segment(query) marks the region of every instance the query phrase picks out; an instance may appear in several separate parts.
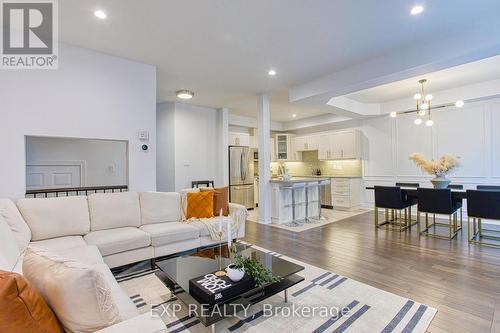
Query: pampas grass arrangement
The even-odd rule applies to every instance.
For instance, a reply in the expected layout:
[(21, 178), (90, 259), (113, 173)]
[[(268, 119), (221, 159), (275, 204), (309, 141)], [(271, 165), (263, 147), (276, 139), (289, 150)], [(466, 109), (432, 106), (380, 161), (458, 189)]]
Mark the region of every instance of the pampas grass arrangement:
[(437, 160), (427, 160), (423, 154), (419, 153), (414, 153), (409, 156), (410, 160), (414, 161), (419, 168), (423, 171), (432, 175), (436, 177), (443, 177), (447, 175), (451, 171), (459, 166), (458, 157), (447, 154), (443, 156)]

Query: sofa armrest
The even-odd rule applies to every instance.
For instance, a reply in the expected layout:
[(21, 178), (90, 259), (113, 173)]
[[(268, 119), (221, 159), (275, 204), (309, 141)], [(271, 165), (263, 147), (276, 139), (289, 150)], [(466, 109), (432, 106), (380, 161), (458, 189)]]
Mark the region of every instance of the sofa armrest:
[(245, 226), (248, 213), (248, 212), (245, 206), (238, 204), (233, 203), (229, 203), (229, 212), (232, 218), (237, 221), (239, 226), (237, 236), (237, 238), (243, 238), (245, 235)]
[(166, 333), (166, 326), (160, 317), (156, 316), (151, 316), (150, 311), (141, 315), (135, 317), (98, 331), (95, 333), (135, 333), (139, 332), (144, 333)]

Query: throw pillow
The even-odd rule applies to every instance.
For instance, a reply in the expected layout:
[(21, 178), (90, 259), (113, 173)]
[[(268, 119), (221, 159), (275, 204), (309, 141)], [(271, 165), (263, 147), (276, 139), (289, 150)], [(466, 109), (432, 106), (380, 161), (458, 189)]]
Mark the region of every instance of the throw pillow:
[(218, 216), (220, 215), (220, 211), (222, 208), (222, 212), (223, 216), (228, 216), (229, 214), (229, 188), (227, 187), (224, 187), (220, 188), (200, 188), (200, 192), (211, 191), (214, 193), (213, 206), (213, 212), (214, 216)]
[(108, 285), (103, 274), (92, 267), (69, 259), (63, 258), (47, 251), (28, 247), (23, 262), (23, 273), (26, 279), (35, 286), (57, 316), (66, 332), (77, 333), (94, 332), (122, 321), (117, 306), (113, 298), (111, 289)]
[(33, 333), (65, 333), (54, 314), (47, 304), (33, 285), (28, 282), (23, 276), (13, 272), (0, 271), (0, 310), (0, 332)]
[(186, 216), (187, 210), (187, 194), (189, 193), (196, 192), (200, 192), (199, 188), (191, 188), (187, 189), (183, 189), (180, 191), (181, 197), (181, 217), (183, 221), (187, 220)]
[(213, 210), (213, 194), (212, 190), (207, 192), (191, 192), (187, 193), (187, 206), (186, 219), (197, 218), (209, 218), (214, 217)]

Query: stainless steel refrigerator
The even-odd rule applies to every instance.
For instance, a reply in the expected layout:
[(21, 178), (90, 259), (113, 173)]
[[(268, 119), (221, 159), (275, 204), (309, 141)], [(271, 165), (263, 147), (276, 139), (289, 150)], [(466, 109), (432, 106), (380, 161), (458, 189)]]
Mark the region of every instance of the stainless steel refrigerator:
[(234, 146), (229, 146), (229, 172), (230, 198), (230, 202), (240, 204), (250, 209), (254, 208), (254, 175), (253, 156), (252, 152), (248, 147)]

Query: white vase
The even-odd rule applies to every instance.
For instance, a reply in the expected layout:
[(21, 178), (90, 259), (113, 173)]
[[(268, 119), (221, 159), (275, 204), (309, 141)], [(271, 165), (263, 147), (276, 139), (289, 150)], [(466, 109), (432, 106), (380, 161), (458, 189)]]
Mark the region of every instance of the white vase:
[(432, 179), (431, 180), (432, 185), (433, 183), (434, 188), (439, 189), (446, 189), (450, 183), (451, 181), (443, 176), (436, 176)]
[(241, 280), (244, 276), (245, 272), (244, 269), (236, 269), (234, 264), (230, 264), (226, 269), (226, 273), (229, 279), (233, 281), (233, 282), (237, 282)]

